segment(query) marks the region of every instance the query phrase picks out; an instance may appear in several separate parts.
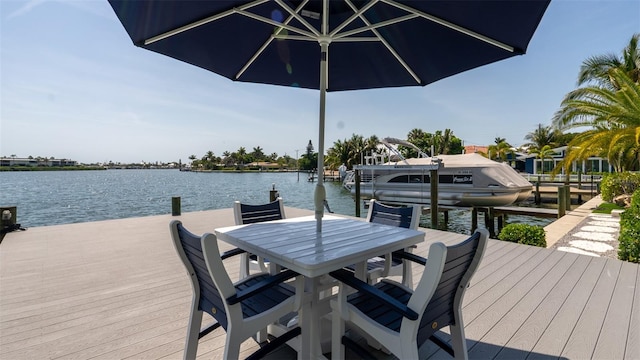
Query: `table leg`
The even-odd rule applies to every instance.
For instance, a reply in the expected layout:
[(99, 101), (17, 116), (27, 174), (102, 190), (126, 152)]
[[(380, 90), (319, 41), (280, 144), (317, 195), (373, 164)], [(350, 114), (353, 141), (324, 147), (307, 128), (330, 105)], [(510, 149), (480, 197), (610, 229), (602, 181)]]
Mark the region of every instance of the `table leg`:
[(355, 277), (366, 282), (367, 282), (367, 273), (366, 275), (367, 270), (366, 261), (364, 262), (358, 262), (355, 266)]
[(321, 307), (319, 295), (320, 281), (320, 277), (306, 280), (305, 291), (311, 299), (304, 303), (300, 312), (300, 324), (302, 332), (301, 337), (301, 347), (298, 356), (298, 360), (309, 359), (325, 359), (322, 353), (321, 342)]

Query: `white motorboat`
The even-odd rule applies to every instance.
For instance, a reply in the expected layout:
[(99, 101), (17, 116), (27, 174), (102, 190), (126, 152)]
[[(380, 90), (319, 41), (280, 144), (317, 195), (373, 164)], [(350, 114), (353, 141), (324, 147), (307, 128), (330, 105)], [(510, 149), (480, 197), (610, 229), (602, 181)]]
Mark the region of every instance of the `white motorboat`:
[[(378, 154), (366, 157), (366, 164), (353, 167), (360, 171), (360, 195), (362, 199), (374, 198), (382, 202), (430, 205), (431, 197), (431, 188), (430, 181), (431, 171), (437, 169), (438, 179), (438, 204), (444, 206), (478, 206), (489, 207), (509, 205), (528, 199), (532, 192), (532, 184), (507, 164), (493, 161), (479, 154), (441, 155), (431, 157), (425, 154), (412, 144), (402, 140), (387, 138), (380, 141), (388, 150), (387, 154)], [(419, 157), (405, 159), (392, 144), (397, 144), (413, 148), (418, 151)], [(352, 170), (346, 176), (343, 184), (354, 196), (356, 191), (355, 174)], [(394, 160), (384, 162), (385, 158)]]

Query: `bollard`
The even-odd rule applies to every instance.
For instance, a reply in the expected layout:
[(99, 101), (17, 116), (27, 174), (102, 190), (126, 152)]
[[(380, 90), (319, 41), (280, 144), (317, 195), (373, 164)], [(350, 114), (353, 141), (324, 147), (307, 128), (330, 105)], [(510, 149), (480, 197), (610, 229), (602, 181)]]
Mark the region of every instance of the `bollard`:
[(271, 202), (275, 201), (278, 197), (278, 192), (275, 188), (275, 184), (272, 184), (272, 188), (269, 192), (269, 202)]
[(5, 231), (3, 230), (8, 229), (17, 223), (17, 206), (0, 206), (0, 213), (1, 217), (0, 222), (0, 231)]
[(172, 197), (172, 216), (180, 216), (181, 214), (181, 198), (179, 197)]

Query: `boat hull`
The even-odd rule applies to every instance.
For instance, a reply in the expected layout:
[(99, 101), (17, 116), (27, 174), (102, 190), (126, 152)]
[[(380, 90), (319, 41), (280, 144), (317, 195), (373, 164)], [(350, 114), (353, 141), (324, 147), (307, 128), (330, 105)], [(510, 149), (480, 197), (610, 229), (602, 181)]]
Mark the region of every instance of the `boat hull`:
[[(477, 206), (486, 207), (505, 206), (518, 202), (518, 199), (527, 199), (531, 193), (531, 189), (527, 190), (511, 189), (449, 189), (443, 186), (439, 186), (438, 191), (438, 204), (445, 206), (460, 206), (464, 207)], [(425, 189), (422, 187), (409, 186), (402, 188), (396, 186), (390, 187), (383, 184), (379, 184), (374, 187), (370, 184), (361, 184), (360, 193), (361, 198), (366, 199), (374, 198), (380, 201), (386, 202), (420, 204), (429, 205), (431, 201), (430, 189)], [(355, 186), (351, 190), (352, 195), (355, 195)]]
[[(506, 164), (495, 162), (474, 153), (464, 155), (442, 155), (442, 166), (433, 166), (433, 161), (429, 159), (407, 159), (407, 165), (388, 164), (357, 166), (360, 173), (360, 197), (364, 199), (376, 199), (380, 201), (387, 202), (427, 205), (431, 203), (431, 175), (437, 173), (438, 189), (438, 204), (445, 206), (469, 206), (492, 207), (509, 205), (529, 199), (533, 189), (531, 183)], [(345, 178), (344, 186), (355, 196), (355, 177), (351, 174)]]

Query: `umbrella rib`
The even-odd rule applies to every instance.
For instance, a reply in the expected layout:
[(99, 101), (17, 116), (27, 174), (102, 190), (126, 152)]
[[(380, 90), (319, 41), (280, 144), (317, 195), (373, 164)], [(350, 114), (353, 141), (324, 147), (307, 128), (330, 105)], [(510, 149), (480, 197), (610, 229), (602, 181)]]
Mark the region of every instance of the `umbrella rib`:
[(351, 23), (357, 18), (362, 16), (362, 14), (376, 4), (380, 0), (373, 0), (368, 3), (361, 9), (358, 10), (350, 1), (345, 1), (352, 9), (355, 13), (341, 24), (336, 27), (328, 36), (334, 37), (338, 32)]
[[(299, 38), (307, 40), (316, 40), (307, 38), (309, 37), (299, 36), (286, 36), (280, 37), (280, 34), (283, 28), (281, 26), (276, 32), (276, 33), (270, 36), (261, 47), (241, 69), (236, 75), (234, 79), (239, 79), (242, 75), (253, 63), (262, 53), (275, 38), (284, 38), (289, 39), (294, 38)], [(282, 23), (288, 25), (292, 21), (295, 16), (290, 12), (291, 15)], [(306, 4), (308, 0), (301, 3), (296, 10), (296, 13), (302, 9)], [(278, 2), (282, 7), (289, 8), (287, 6)]]
[(233, 14), (240, 10), (248, 9), (252, 7), (256, 6), (269, 1), (270, 0), (259, 0), (246, 4), (238, 8), (231, 9), (215, 15), (202, 19), (180, 27), (163, 33), (150, 38), (144, 41), (144, 45), (148, 45), (167, 38), (209, 23), (220, 19)]
[[(378, 31), (377, 29), (372, 29), (372, 31), (376, 36), (388, 50), (397, 60), (414, 79), (419, 85), (423, 82), (420, 78), (413, 70), (395, 50)], [(358, 17), (367, 25), (371, 25), (368, 19), (362, 14)], [(346, 0), (346, 3), (355, 10), (355, 7), (350, 0)]]
[(416, 14), (411, 14), (392, 19), (362, 27), (334, 35), (334, 38), (342, 38), (347, 37), (351, 35), (361, 33), (367, 31), (374, 30), (378, 28), (387, 26), (406, 21), (412, 19), (420, 17), (420, 15)]
[(249, 18), (269, 24), (279, 28), (283, 28), (297, 33), (304, 36), (307, 36), (313, 39), (317, 38), (317, 36), (310, 32), (305, 31), (302, 29), (279, 22), (264, 17), (247, 11), (241, 10), (234, 11), (239, 14), (243, 15)]
[(515, 52), (515, 48), (499, 41), (475, 32), (437, 17), (418, 10), (406, 5), (400, 4), (393, 0), (380, 0), (390, 5), (417, 15), (425, 19), (439, 24), (446, 27), (490, 44), (503, 49), (509, 52)]
[(308, 2), (308, 0), (300, 4), (296, 10), (295, 11), (290, 7), (284, 3), (280, 0), (276, 0), (277, 3), (284, 9), (293, 17), (302, 23), (303, 25), (317, 36), (320, 36), (320, 32), (316, 29), (303, 18), (301, 17), (299, 13), (302, 9)]

